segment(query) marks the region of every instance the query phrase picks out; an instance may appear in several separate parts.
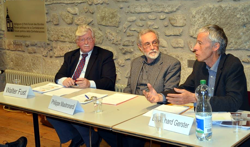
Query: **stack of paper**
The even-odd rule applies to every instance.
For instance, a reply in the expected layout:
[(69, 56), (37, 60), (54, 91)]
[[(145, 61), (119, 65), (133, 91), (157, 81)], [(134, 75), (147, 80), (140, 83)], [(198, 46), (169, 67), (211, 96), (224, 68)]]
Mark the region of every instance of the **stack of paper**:
[(34, 88), (33, 89), (34, 92), (44, 93), (47, 92), (62, 88), (63, 88), (63, 86), (53, 83), (48, 83), (50, 84), (46, 84), (46, 85)]
[(120, 93), (116, 93), (116, 94), (111, 95), (103, 99), (103, 103), (106, 104), (114, 105), (118, 105), (129, 100), (131, 100), (131, 99), (136, 97), (138, 95), (124, 94)]
[(85, 104), (93, 101), (92, 96), (96, 96), (98, 98), (102, 98), (107, 96), (107, 94), (100, 94), (91, 92), (87, 92), (87, 93), (76, 96), (71, 98), (72, 99), (76, 100), (83, 104)]
[(176, 106), (166, 105), (162, 105), (160, 106), (144, 114), (143, 116), (146, 116), (151, 117), (153, 112), (153, 110), (155, 110), (155, 109), (158, 110), (167, 112), (171, 113), (180, 114), (190, 108), (191, 107), (185, 106)]
[[(222, 121), (226, 121), (231, 120), (231, 114), (228, 112), (212, 112), (212, 119), (213, 123), (215, 122)], [(187, 111), (182, 114), (183, 115), (195, 118), (195, 113), (193, 109), (191, 109)]]

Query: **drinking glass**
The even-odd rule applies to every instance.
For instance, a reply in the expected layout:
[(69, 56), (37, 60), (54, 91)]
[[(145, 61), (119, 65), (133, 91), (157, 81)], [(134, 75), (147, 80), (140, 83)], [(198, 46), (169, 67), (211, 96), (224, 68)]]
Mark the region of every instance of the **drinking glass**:
[(102, 98), (99, 98), (99, 100), (96, 96), (92, 96), (94, 97), (90, 97), (93, 99), (94, 109), (95, 113), (99, 113), (103, 111), (102, 108)]
[(241, 114), (242, 113), (234, 113), (232, 114), (231, 114), (233, 119), (232, 122), (235, 127), (234, 133), (235, 132), (236, 133), (240, 131), (241, 121), (243, 120)]
[(153, 120), (155, 124), (156, 129), (158, 133), (158, 135), (160, 135), (161, 137), (163, 129), (163, 124), (165, 117), (166, 117), (164, 113), (155, 113), (153, 116)]

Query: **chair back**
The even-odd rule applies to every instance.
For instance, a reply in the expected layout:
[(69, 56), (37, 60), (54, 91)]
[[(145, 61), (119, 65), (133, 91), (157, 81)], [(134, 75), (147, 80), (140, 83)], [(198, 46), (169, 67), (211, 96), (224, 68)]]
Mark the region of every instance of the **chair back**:
[(250, 91), (246, 92), (248, 93), (248, 97), (249, 107), (250, 105)]

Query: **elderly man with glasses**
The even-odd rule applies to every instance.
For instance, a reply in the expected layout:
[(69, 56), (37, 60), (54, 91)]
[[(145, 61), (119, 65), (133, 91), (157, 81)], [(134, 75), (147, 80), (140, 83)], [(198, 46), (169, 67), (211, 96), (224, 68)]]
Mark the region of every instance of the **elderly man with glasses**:
[(159, 39), (158, 34), (154, 30), (148, 29), (144, 29), (139, 32), (138, 37), (138, 46), (140, 50), (144, 55), (138, 57), (132, 61), (130, 73), (128, 80), (127, 86), (124, 90), (124, 92), (134, 94), (143, 95), (143, 90), (147, 90), (147, 83), (152, 84), (156, 91), (160, 92), (171, 89), (178, 86), (180, 79), (181, 64), (178, 60), (171, 56), (164, 54), (159, 51)]
[[(113, 58), (113, 53), (109, 51), (96, 46), (95, 45), (95, 40), (94, 33), (91, 27), (84, 25), (79, 25), (76, 34), (76, 42), (79, 48), (75, 50), (69, 52), (64, 55), (64, 60), (63, 64), (58, 72), (55, 77), (55, 82), (64, 86), (69, 87), (76, 86), (80, 88), (94, 88), (114, 91), (116, 78), (116, 71), (115, 64)], [(70, 147), (78, 147), (85, 143), (87, 147), (92, 146), (99, 146), (99, 135), (93, 129), (91, 134), (93, 138), (92, 143), (90, 145), (89, 136), (89, 127), (83, 125), (71, 123), (69, 122), (48, 117), (48, 121), (52, 124), (56, 131), (60, 139), (60, 143), (65, 143), (71, 140)]]
[(81, 88), (94, 88), (101, 89), (110, 90), (114, 91), (116, 76), (116, 71), (115, 64), (113, 58), (113, 53), (107, 50), (105, 50), (99, 47), (95, 46), (95, 37), (92, 28), (86, 25), (81, 25), (76, 32), (76, 42), (79, 48), (75, 50), (69, 52), (65, 54), (64, 58), (64, 62), (57, 74), (56, 73), (55, 79), (56, 83), (60, 84), (66, 87), (77, 85)]
[[(154, 30), (148, 29), (144, 29), (139, 32), (138, 37), (138, 46), (140, 50), (144, 55), (140, 56), (133, 60), (131, 66), (130, 75), (128, 79), (127, 86), (124, 90), (124, 92), (139, 95), (143, 95), (143, 90), (148, 90), (147, 83), (152, 84), (156, 91), (160, 92), (172, 89), (178, 86), (180, 79), (181, 64), (177, 59), (171, 56), (164, 54), (159, 51), (159, 39), (158, 34)], [(138, 138), (127, 136), (124, 146), (130, 147), (134, 146), (135, 147), (144, 147), (145, 140)]]

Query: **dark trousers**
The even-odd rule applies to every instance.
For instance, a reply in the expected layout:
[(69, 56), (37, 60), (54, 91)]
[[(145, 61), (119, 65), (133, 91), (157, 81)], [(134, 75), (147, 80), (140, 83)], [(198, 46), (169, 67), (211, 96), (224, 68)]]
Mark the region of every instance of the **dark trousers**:
[[(69, 141), (78, 136), (82, 136), (81, 137), (85, 143), (87, 147), (90, 147), (90, 132), (89, 134), (90, 127), (88, 126), (73, 123), (61, 120), (49, 117), (47, 117), (47, 120), (52, 124), (56, 131), (60, 139), (61, 144), (62, 143), (65, 143)], [(99, 146), (100, 142), (101, 141), (99, 136), (97, 132), (96, 132), (91, 128), (92, 146), (92, 147), (97, 146)]]

